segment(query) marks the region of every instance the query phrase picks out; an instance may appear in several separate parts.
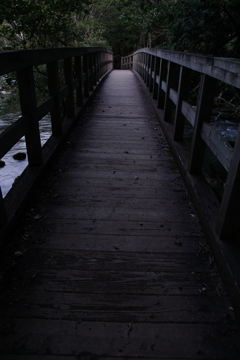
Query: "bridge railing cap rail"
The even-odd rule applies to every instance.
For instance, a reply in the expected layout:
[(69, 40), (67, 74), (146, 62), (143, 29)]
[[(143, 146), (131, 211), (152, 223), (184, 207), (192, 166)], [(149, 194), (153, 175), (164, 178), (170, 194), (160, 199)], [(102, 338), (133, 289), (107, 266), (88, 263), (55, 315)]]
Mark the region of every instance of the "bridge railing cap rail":
[(29, 66), (34, 66), (44, 64), (66, 58), (85, 55), (97, 52), (106, 52), (112, 54), (112, 51), (104, 47), (80, 47), (76, 48), (72, 47), (70, 48), (42, 49), (14, 50), (0, 51), (0, 76), (14, 71), (22, 69)]
[(150, 48), (143, 48), (139, 49), (129, 56), (132, 56), (139, 53), (147, 53), (159, 57), (163, 59), (205, 74), (236, 87), (240, 89), (240, 60), (233, 58), (226, 58), (209, 56), (182, 52), (169, 50)]

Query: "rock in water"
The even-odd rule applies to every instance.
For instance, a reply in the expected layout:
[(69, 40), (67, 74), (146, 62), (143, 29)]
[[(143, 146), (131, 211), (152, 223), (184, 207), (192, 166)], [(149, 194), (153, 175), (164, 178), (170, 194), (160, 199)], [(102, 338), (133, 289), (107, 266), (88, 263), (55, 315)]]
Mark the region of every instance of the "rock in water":
[(2, 160), (0, 160), (0, 168), (3, 168), (5, 166), (5, 162)]
[(16, 160), (25, 160), (26, 158), (26, 154), (23, 152), (19, 152), (15, 154), (14, 153), (13, 158)]

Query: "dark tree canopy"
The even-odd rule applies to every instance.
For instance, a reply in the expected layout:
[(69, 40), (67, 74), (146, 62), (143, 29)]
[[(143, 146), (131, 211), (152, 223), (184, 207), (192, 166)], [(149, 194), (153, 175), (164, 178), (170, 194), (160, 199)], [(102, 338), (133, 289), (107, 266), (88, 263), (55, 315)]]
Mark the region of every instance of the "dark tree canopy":
[(117, 58), (130, 53), (140, 47), (154, 47), (221, 56), (240, 57), (240, 11), (239, 0), (120, 0), (6, 0), (2, 0), (0, 4), (0, 49), (10, 48), (14, 49), (23, 48), (32, 48), (68, 46), (103, 45), (112, 48)]

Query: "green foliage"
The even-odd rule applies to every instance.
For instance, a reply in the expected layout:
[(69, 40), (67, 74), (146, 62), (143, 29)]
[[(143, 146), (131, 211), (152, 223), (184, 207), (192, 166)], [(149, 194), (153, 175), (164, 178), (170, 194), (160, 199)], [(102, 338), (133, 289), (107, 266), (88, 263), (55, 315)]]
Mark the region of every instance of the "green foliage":
[(63, 46), (71, 46), (78, 42), (80, 33), (77, 24), (80, 18), (84, 18), (89, 13), (88, 6), (91, 0), (43, 0), (39, 1), (29, 0), (3, 0), (0, 5), (0, 17), (1, 21), (0, 30), (1, 44), (2, 48), (6, 47), (17, 48), (41, 48)]
[(167, 30), (165, 18), (166, 19), (165, 15), (169, 5), (169, 1), (161, 0), (152, 0), (131, 1), (127, 1), (128, 6), (126, 6), (120, 18), (123, 23), (129, 31), (138, 34), (138, 42), (135, 47), (139, 47), (152, 46), (156, 47), (165, 35)]
[(238, 0), (222, 0), (221, 2), (214, 0), (194, 0), (190, 1), (186, 0), (180, 0), (176, 2), (172, 2), (171, 6), (166, 13), (166, 17), (169, 25), (168, 42), (169, 46), (175, 50), (206, 54), (210, 54), (216, 56), (227, 56), (240, 57), (240, 8)]
[(66, 46), (107, 46), (111, 48), (118, 58), (128, 54), (140, 47), (154, 47), (221, 56), (240, 57), (240, 11), (239, 0), (120, 0), (6, 0), (2, 0), (0, 4), (0, 49), (40, 48)]

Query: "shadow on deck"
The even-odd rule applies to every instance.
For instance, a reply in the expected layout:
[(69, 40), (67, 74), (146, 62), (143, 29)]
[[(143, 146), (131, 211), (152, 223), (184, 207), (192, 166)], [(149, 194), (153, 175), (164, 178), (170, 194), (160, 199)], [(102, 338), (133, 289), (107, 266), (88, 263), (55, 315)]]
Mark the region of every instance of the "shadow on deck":
[(149, 101), (138, 79), (129, 70), (115, 71), (108, 76), (82, 120), (75, 128), (23, 217), (9, 247), (5, 250), (1, 276), (1, 321), (2, 325), (0, 352), (2, 360), (99, 359), (236, 359), (240, 359), (239, 326), (221, 280), (219, 272), (181, 178)]

